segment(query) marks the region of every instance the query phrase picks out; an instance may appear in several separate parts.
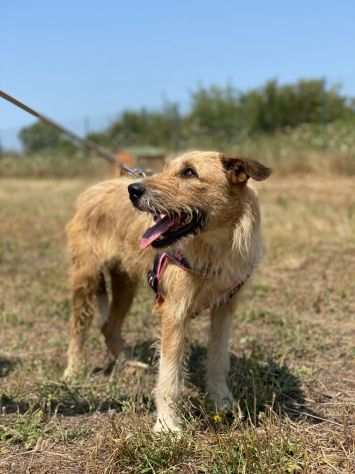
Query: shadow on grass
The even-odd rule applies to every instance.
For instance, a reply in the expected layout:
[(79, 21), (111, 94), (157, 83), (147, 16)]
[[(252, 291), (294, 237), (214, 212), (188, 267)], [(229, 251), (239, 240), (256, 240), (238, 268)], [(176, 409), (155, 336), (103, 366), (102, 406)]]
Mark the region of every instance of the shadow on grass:
[[(235, 400), (238, 404), (242, 414), (250, 419), (256, 424), (260, 415), (270, 409), (282, 416), (286, 416), (294, 420), (301, 419), (308, 419), (313, 423), (320, 422), (318, 415), (305, 407), (305, 398), (300, 379), (296, 375), (292, 374), (286, 365), (280, 364), (267, 355), (266, 351), (259, 348), (254, 350), (251, 354), (238, 357), (233, 354), (231, 356), (231, 369), (229, 375), (229, 384)], [(194, 345), (191, 350), (189, 365), (191, 383), (198, 387), (201, 391), (205, 391), (205, 369), (207, 353), (205, 346)]]
[[(231, 354), (231, 369), (229, 375), (229, 385), (232, 391), (234, 398), (239, 405), (242, 413), (256, 423), (260, 415), (271, 409), (279, 415), (288, 417), (294, 420), (301, 419), (307, 419), (314, 424), (321, 421), (319, 416), (305, 406), (305, 398), (300, 378), (293, 374), (285, 364), (280, 364), (267, 355), (267, 351), (257, 346), (249, 356), (244, 355), (240, 357)], [(196, 409), (195, 414), (204, 409), (201, 404), (205, 390), (205, 381), (207, 350), (204, 346), (195, 343), (191, 346), (188, 365), (189, 381), (201, 391), (202, 398), (194, 401), (190, 400)], [(153, 340), (148, 340), (133, 346), (130, 350), (130, 356), (152, 366), (158, 363), (158, 354), (157, 347)]]
[[(123, 391), (124, 387), (120, 386), (119, 369), (118, 365), (113, 376), (114, 381), (109, 381), (106, 377), (102, 377), (103, 371), (96, 370), (102, 378), (98, 378), (94, 375), (88, 379), (71, 384), (63, 382), (44, 382), (35, 388), (31, 388), (31, 396), (26, 399), (19, 399), (7, 393), (0, 393), (0, 412), (9, 414), (14, 413), (23, 413), (33, 410), (40, 409), (49, 414), (60, 414), (64, 416), (74, 416), (99, 412), (107, 412), (112, 411), (119, 412), (127, 408), (127, 404), (132, 404), (136, 401)], [(138, 360), (152, 366), (157, 359), (156, 341), (146, 340), (126, 349), (127, 358)], [(150, 394), (146, 394), (139, 399), (147, 411), (153, 411), (152, 402)], [(0, 364), (4, 360), (0, 359)]]
[(159, 356), (159, 345), (157, 340), (153, 339), (149, 339), (140, 342), (131, 347), (127, 351), (127, 356), (132, 359), (135, 359), (151, 366), (156, 366), (158, 362)]
[(3, 413), (24, 413), (30, 410), (36, 410), (40, 409), (49, 415), (58, 414), (65, 416), (74, 416), (97, 412), (107, 412), (111, 410), (117, 411), (121, 411), (123, 407), (127, 405), (128, 398), (120, 393), (115, 384), (108, 384), (109, 389), (104, 393), (99, 395), (88, 385), (74, 385), (58, 382), (42, 383), (33, 394), (30, 400), (17, 400), (7, 394), (0, 394), (0, 407)]
[[(305, 400), (300, 379), (289, 371), (287, 365), (281, 365), (267, 355), (266, 351), (256, 347), (251, 354), (238, 357), (231, 354), (231, 369), (229, 377), (229, 382), (234, 398), (238, 403), (243, 415), (256, 423), (260, 414), (264, 413), (270, 409), (282, 416), (286, 416), (292, 419), (308, 419), (313, 422), (319, 421), (319, 417), (305, 407)], [(57, 413), (67, 416), (72, 416), (98, 412), (106, 412), (112, 410), (121, 411), (128, 405), (136, 402), (127, 394), (123, 394), (120, 389), (119, 371), (115, 382), (109, 381), (105, 377), (101, 382), (102, 388), (97, 392), (95, 378), (86, 381), (86, 385), (58, 383), (54, 382), (41, 384), (31, 401), (16, 400), (3, 394), (0, 399), (0, 407), (8, 413), (15, 412), (24, 412), (30, 409), (40, 408), (48, 413)], [(192, 344), (189, 361), (189, 381), (198, 388), (201, 393), (195, 400), (191, 400), (194, 415), (199, 416), (209, 405), (203, 406), (204, 400), (205, 384), (206, 348), (198, 344)], [(158, 353), (155, 341), (151, 340), (145, 340), (127, 349), (128, 357), (147, 364), (151, 367), (157, 365)], [(150, 394), (146, 394), (141, 402), (147, 411), (153, 410)]]
[(0, 357), (0, 378), (5, 377), (12, 371), (18, 362), (17, 360), (5, 358), (6, 357)]
[[(103, 371), (99, 371), (101, 379), (94, 376), (77, 383), (69, 384), (62, 382), (45, 382), (32, 389), (31, 397), (27, 399), (18, 399), (7, 393), (0, 393), (0, 410), (4, 413), (23, 413), (33, 410), (40, 409), (49, 414), (60, 414), (64, 416), (74, 416), (100, 412), (107, 412), (112, 411), (119, 412), (126, 408), (128, 404), (134, 403), (133, 398), (121, 390), (119, 374), (119, 366), (113, 375), (114, 381), (109, 381), (106, 377), (102, 377)], [(154, 365), (157, 358), (156, 341), (146, 340), (126, 349), (127, 358), (135, 359), (150, 365)], [(140, 397), (140, 401), (148, 411), (153, 411), (151, 397), (147, 396)]]

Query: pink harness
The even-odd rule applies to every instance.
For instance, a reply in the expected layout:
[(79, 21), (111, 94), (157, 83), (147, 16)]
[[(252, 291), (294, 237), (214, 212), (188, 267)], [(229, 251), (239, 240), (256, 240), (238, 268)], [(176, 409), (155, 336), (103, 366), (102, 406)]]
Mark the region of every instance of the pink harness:
[[(160, 290), (159, 286), (163, 274), (168, 264), (171, 263), (186, 271), (193, 273), (201, 274), (201, 272), (194, 271), (189, 263), (180, 253), (172, 254), (165, 252), (161, 254), (157, 254), (154, 260), (153, 269), (148, 272), (147, 277), (149, 286), (151, 287), (156, 294), (156, 303), (161, 304), (164, 300), (164, 296)], [(205, 308), (201, 308), (196, 314), (197, 314), (201, 311), (210, 307), (217, 307), (228, 302), (234, 296), (238, 293), (250, 276), (248, 273), (244, 280), (238, 282), (219, 297), (217, 301)]]

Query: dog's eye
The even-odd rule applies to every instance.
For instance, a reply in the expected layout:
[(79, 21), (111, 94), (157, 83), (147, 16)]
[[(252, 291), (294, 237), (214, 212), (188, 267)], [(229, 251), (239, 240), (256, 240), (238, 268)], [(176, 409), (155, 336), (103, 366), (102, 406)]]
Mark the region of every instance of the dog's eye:
[(198, 177), (197, 172), (191, 167), (187, 167), (181, 171), (180, 176), (184, 178), (189, 178)]

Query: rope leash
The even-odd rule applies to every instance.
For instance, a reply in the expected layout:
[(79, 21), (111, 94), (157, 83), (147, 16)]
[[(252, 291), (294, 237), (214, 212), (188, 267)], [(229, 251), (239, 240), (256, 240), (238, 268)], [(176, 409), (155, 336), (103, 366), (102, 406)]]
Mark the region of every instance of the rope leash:
[[(86, 138), (83, 138), (39, 112), (12, 96), (1, 90), (0, 91), (0, 97), (33, 116), (37, 118), (46, 124), (57, 130), (70, 138), (70, 140), (77, 145), (89, 148), (96, 152), (99, 156), (109, 162), (117, 164), (117, 161), (114, 155), (101, 146)], [(141, 169), (131, 168), (122, 163), (119, 163), (121, 170), (131, 176), (136, 176), (145, 177), (145, 172)]]

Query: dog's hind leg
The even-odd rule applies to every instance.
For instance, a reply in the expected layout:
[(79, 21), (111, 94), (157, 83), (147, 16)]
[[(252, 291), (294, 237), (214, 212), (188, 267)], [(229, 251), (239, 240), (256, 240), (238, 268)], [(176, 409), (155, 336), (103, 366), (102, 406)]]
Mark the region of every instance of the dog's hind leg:
[(101, 306), (103, 311), (107, 311), (107, 316), (103, 322), (101, 329), (104, 336), (107, 348), (107, 354), (103, 370), (105, 374), (109, 374), (113, 368), (116, 360), (123, 348), (124, 343), (121, 334), (122, 327), (125, 317), (129, 310), (135, 295), (136, 283), (125, 273), (117, 271), (111, 271), (111, 288), (112, 290), (111, 303), (109, 307), (102, 301)]
[(207, 361), (207, 390), (210, 397), (215, 404), (215, 408), (218, 410), (229, 408), (233, 402), (233, 397), (227, 385), (227, 377), (230, 367), (229, 339), (233, 310), (232, 304), (226, 304), (211, 310), (211, 322), (209, 338)]
[(75, 278), (74, 274), (72, 305), (72, 316), (70, 321), (69, 336), (68, 363), (64, 375), (65, 379), (71, 379), (81, 372), (84, 364), (84, 353), (83, 355), (84, 344), (87, 337), (87, 333), (93, 319), (96, 307), (96, 299), (97, 279), (94, 277), (85, 277)]

